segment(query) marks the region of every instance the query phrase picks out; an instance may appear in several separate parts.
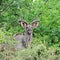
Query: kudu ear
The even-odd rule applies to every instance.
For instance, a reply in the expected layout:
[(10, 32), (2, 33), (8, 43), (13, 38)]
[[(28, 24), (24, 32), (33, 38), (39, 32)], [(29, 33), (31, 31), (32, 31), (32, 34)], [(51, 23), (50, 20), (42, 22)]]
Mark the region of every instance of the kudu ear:
[(20, 20), (19, 22), (24, 29), (27, 25), (27, 22), (23, 20)]
[(33, 28), (34, 28), (38, 27), (39, 23), (39, 21), (38, 20), (34, 20), (31, 24)]

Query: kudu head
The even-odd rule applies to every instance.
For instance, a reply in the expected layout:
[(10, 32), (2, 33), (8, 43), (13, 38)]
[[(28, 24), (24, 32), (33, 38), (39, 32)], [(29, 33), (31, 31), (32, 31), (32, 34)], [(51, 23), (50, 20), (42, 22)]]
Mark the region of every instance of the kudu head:
[(30, 35), (32, 34), (33, 30), (31, 29), (38, 27), (39, 23), (39, 21), (38, 20), (34, 20), (31, 24), (29, 24), (25, 21), (24, 20), (20, 20), (19, 22), (23, 28), (25, 28), (27, 34)]

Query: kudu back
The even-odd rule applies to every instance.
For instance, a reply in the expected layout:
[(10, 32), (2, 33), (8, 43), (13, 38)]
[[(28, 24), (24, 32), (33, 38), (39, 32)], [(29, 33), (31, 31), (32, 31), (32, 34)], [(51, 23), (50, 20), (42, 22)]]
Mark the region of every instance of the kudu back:
[(39, 23), (39, 21), (38, 20), (34, 20), (31, 24), (28, 24), (26, 21), (22, 20), (18, 22), (21, 24), (21, 25), (25, 30), (24, 34), (15, 34), (14, 36), (15, 40), (17, 40), (19, 42), (16, 46), (15, 48), (17, 49), (21, 49), (26, 48), (31, 45), (33, 34), (33, 28), (34, 28), (38, 27)]

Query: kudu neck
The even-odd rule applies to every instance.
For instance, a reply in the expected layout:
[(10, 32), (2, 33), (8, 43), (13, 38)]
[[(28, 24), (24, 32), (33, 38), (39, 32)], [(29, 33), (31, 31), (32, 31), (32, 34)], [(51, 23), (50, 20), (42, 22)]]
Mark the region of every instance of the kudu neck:
[(33, 34), (32, 33), (30, 34), (27, 32), (25, 32), (24, 35), (26, 40), (32, 40)]

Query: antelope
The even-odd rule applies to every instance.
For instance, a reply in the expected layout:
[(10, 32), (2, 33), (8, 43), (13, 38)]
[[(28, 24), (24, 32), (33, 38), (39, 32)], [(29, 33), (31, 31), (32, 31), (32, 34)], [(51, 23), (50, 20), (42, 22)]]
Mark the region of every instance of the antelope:
[(20, 20), (18, 21), (25, 30), (24, 34), (15, 34), (14, 36), (15, 40), (16, 40), (20, 43), (16, 45), (16, 49), (20, 49), (27, 48), (30, 44), (31, 46), (33, 35), (33, 28), (34, 28), (38, 27), (39, 23), (39, 21), (38, 20), (34, 20), (31, 24), (29, 24), (24, 20)]

